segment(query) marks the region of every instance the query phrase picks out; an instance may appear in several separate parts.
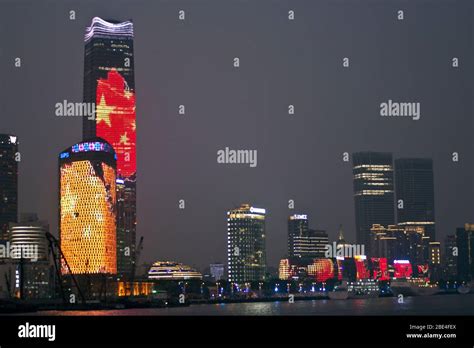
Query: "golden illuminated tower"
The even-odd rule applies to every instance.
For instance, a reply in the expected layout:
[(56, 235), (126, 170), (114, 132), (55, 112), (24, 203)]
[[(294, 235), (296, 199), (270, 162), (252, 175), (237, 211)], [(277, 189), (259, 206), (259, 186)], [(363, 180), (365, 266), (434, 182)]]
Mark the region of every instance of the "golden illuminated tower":
[[(60, 211), (59, 218), (60, 246), (73, 274), (117, 274), (116, 238), (116, 153), (110, 144), (101, 138), (95, 138), (76, 144), (60, 153), (59, 158), (59, 181)], [(63, 268), (63, 274), (68, 272)]]

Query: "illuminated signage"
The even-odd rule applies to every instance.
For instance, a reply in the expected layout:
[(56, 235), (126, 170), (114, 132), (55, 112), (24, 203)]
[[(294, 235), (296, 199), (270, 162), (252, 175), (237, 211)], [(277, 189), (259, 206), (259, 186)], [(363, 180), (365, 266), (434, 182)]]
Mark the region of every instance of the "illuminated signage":
[(112, 147), (108, 144), (103, 142), (99, 142), (95, 141), (97, 142), (84, 142), (73, 145), (71, 149), (73, 153), (88, 152), (94, 151), (97, 152), (108, 152), (113, 153), (114, 151)]
[(252, 207), (250, 209), (251, 214), (252, 213), (265, 214), (266, 210), (265, 209)]
[(291, 217), (295, 220), (307, 220), (307, 215), (305, 214), (303, 215), (299, 214), (295, 214)]

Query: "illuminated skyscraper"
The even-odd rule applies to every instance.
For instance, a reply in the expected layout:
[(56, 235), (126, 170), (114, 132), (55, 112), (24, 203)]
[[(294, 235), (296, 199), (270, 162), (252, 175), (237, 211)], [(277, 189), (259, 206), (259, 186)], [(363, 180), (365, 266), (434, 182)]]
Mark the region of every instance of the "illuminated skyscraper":
[(16, 157), (18, 152), (18, 144), (17, 137), (12, 135), (0, 134), (0, 240), (8, 240), (8, 226), (10, 222), (17, 222), (18, 208), (18, 162)]
[(356, 224), (356, 243), (365, 245), (366, 253), (368, 256), (372, 256), (370, 248), (370, 230), (373, 224), (380, 224), (386, 226), (394, 224), (394, 197), (393, 176), (392, 153), (367, 152), (353, 153), (353, 164), (355, 212)]
[(117, 246), (118, 274), (122, 276), (131, 274), (135, 261), (136, 237), (136, 125), (133, 38), (133, 23), (129, 21), (122, 22), (108, 21), (95, 17), (85, 33), (84, 96), (84, 102), (95, 103), (96, 107), (95, 120), (84, 119), (83, 129), (84, 139), (95, 137), (101, 137), (113, 146), (117, 155)]
[[(116, 243), (116, 155), (112, 146), (101, 138), (93, 138), (93, 139), (76, 144), (60, 153), (59, 158), (59, 186), (60, 208), (59, 222), (60, 246), (73, 274), (117, 274)], [(67, 273), (64, 268), (62, 273)]]
[(456, 228), (456, 245), (458, 249), (457, 264), (457, 272), (458, 277), (462, 280), (470, 280), (474, 279), (474, 224), (470, 224), (466, 223), (464, 228)]
[(265, 237), (265, 209), (252, 207), (248, 204), (243, 204), (241, 207), (231, 210), (227, 213), (228, 229), (228, 275), (229, 281), (238, 283), (264, 280), (266, 268)]
[[(431, 159), (419, 158), (405, 158), (395, 160), (395, 186), (397, 205), (397, 219), (398, 223), (413, 224), (414, 221), (418, 224), (423, 223), (425, 228), (425, 234), (430, 237), (433, 242), (435, 239), (435, 222), (434, 189), (433, 163)], [(398, 207), (400, 200), (402, 205)]]
[(430, 238), (425, 236), (424, 226), (420, 225), (390, 225), (386, 227), (381, 225), (373, 224), (371, 231), (371, 242), (370, 246), (374, 257), (385, 258), (391, 263), (395, 260), (408, 260), (415, 265), (421, 265), (429, 262), (429, 250)]
[(313, 258), (324, 257), (325, 251), (325, 247), (328, 243), (328, 236), (326, 232), (322, 230), (315, 230), (309, 229), (307, 215), (295, 214), (289, 217), (288, 222), (288, 255), (291, 259), (292, 257), (307, 258)]

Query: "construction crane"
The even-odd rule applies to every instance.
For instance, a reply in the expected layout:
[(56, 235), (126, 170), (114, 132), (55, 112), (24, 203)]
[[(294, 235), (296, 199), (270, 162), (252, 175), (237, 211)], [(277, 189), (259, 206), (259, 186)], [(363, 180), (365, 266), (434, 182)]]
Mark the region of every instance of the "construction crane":
[(65, 264), (78, 291), (80, 297), (83, 304), (85, 303), (85, 298), (79, 286), (75, 277), (70, 268), (66, 258), (63, 253), (61, 249), (60, 244), (56, 237), (55, 237), (50, 233), (46, 231), (46, 238), (48, 239), (50, 250), (52, 254), (56, 273), (60, 288), (61, 293), (64, 303), (69, 303), (66, 299), (63, 287), (62, 279), (62, 275), (60, 270), (59, 259), (56, 255), (55, 250), (56, 246), (59, 252), (59, 256), (63, 259)]

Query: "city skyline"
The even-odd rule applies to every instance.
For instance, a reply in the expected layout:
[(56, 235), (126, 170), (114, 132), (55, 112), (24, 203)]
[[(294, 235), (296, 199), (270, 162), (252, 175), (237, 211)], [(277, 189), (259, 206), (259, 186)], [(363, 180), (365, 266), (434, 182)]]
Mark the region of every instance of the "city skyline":
[[(173, 39), (158, 35), (161, 45), (145, 47), (147, 42), (156, 42), (147, 32), (145, 24), (151, 23), (151, 17), (132, 7), (108, 11), (98, 4), (87, 8), (75, 22), (58, 35), (64, 43), (64, 49), (54, 63), (57, 67), (48, 89), (41, 86), (40, 98), (31, 94), (33, 110), (18, 102), (4, 103), (4, 113), (19, 116), (6, 118), (0, 127), (0, 132), (18, 135), (22, 157), (20, 164), (19, 201), (21, 212), (37, 212), (42, 219), (48, 220), (53, 234), (57, 235), (57, 195), (42, 183), (56, 182), (55, 164), (57, 152), (81, 139), (81, 118), (55, 118), (52, 106), (64, 99), (81, 102), (80, 82), (82, 78), (83, 54), (82, 35), (94, 16), (124, 20), (132, 17), (137, 24), (135, 54), (141, 61), (136, 66), (138, 120), (138, 154), (142, 188), (138, 188), (139, 221), (137, 235), (145, 237), (142, 261), (173, 259), (202, 268), (212, 262), (225, 259), (225, 211), (245, 201), (267, 209), (268, 265), (276, 265), (287, 248), (286, 220), (291, 213), (303, 212), (309, 215), (316, 228), (327, 230), (331, 241), (337, 237), (338, 226), (342, 223), (348, 241), (355, 241), (351, 164), (342, 160), (343, 154), (366, 150), (392, 152), (394, 157), (430, 157), (434, 163), (438, 241), (443, 242), (446, 235), (455, 233), (455, 229), (472, 220), (472, 206), (470, 202), (472, 162), (468, 155), (468, 115), (462, 108), (466, 101), (463, 94), (447, 94), (442, 102), (433, 99), (438, 91), (429, 75), (434, 65), (453, 86), (463, 82), (462, 77), (442, 69), (445, 59), (437, 58), (424, 69), (414, 61), (421, 77), (411, 88), (425, 91), (422, 97), (423, 115), (419, 121), (376, 118), (375, 106), (392, 95), (402, 96), (404, 70), (393, 59), (393, 71), (382, 70), (385, 77), (397, 81), (398, 88), (383, 88), (367, 78), (365, 92), (356, 92), (355, 107), (334, 104), (337, 99), (321, 100), (326, 86), (333, 92), (328, 75), (308, 75), (298, 69), (278, 75), (279, 67), (307, 62), (308, 58), (318, 58), (318, 64), (338, 62), (344, 53), (330, 46), (318, 32), (324, 23), (334, 31), (339, 22), (330, 23), (320, 16), (321, 24), (306, 24), (327, 51), (311, 51), (310, 57), (298, 58), (280, 49), (276, 41), (270, 40), (265, 47), (271, 52), (285, 53), (263, 65), (257, 49), (244, 45), (242, 36), (231, 29), (232, 21), (221, 20), (227, 36), (215, 35), (205, 42), (211, 48), (214, 41), (231, 37), (221, 49), (213, 48), (212, 64), (207, 64), (201, 59), (189, 64), (185, 53), (191, 53), (192, 42), (211, 29), (201, 24), (207, 16), (201, 9), (189, 27), (172, 27), (173, 38), (186, 40), (182, 47), (174, 46)], [(3, 83), (0, 87), (5, 99), (15, 101), (20, 87), (35, 70), (38, 78), (27, 82), (29, 92), (48, 82), (40, 68), (45, 60), (31, 61), (36, 43), (24, 35), (25, 50), (7, 38), (3, 51), (23, 56), (23, 68), (2, 67), (9, 89)], [(215, 152), (228, 145), (232, 148), (258, 148), (259, 164), (257, 168), (223, 167), (216, 163)], [(357, 79), (334, 64), (330, 71), (337, 79), (340, 99), (351, 95)], [(437, 57), (459, 51), (464, 52), (463, 39), (458, 46), (445, 42), (443, 48), (431, 41), (424, 46)], [(211, 86), (209, 92), (200, 91), (198, 87), (207, 74), (214, 83), (233, 83), (227, 93)], [(303, 49), (307, 41), (293, 39), (303, 28), (299, 27), (282, 38), (290, 47)], [(370, 74), (373, 68), (357, 48), (353, 47), (351, 56), (359, 59), (358, 68)], [(366, 32), (381, 23), (376, 19), (366, 18), (369, 24), (355, 33), (355, 40), (360, 42)], [(40, 14), (30, 25), (58, 21), (39, 9)], [(241, 51), (242, 71), (236, 74), (232, 67), (232, 57)], [(432, 18), (421, 19), (429, 31), (440, 19), (441, 13), (435, 12)], [(257, 32), (263, 37), (260, 20), (250, 20), (248, 33)], [(246, 123), (256, 121), (261, 133), (245, 133)], [(295, 103), (296, 115), (292, 121), (285, 113), (289, 103)], [(289, 92), (283, 82), (301, 84), (299, 93)], [(340, 47), (349, 47), (342, 30), (336, 34)], [(229, 121), (238, 117), (244, 123), (235, 125), (231, 135), (227, 128)], [(237, 177), (250, 183), (247, 187), (227, 184)], [(177, 112), (179, 104), (186, 104), (186, 115), (180, 119)], [(443, 14), (451, 21), (458, 12), (453, 9)], [(272, 23), (278, 23), (276, 12), (265, 18)], [(451, 162), (454, 150), (460, 153), (459, 163)], [(53, 29), (39, 26), (46, 38)], [(305, 134), (309, 136), (288, 139), (287, 134)], [(401, 139), (385, 140), (390, 134), (400, 134)], [(295, 210), (288, 209), (289, 199), (295, 200)], [(179, 209), (179, 199), (185, 199), (186, 209)], [(187, 83), (173, 83), (175, 74)], [(44, 147), (38, 148), (46, 133), (48, 141)], [(209, 141), (203, 144), (197, 138), (200, 134)], [(405, 47), (420, 43), (415, 37)], [(5, 17), (5, 23), (13, 28), (17, 26)], [(244, 99), (253, 94), (259, 96), (244, 103)], [(336, 141), (323, 133), (338, 134)], [(395, 35), (395, 30), (388, 25), (384, 29)], [(284, 172), (287, 167), (296, 168), (294, 172)], [(405, 55), (397, 53), (396, 58), (407, 59)], [(162, 16), (167, 26), (172, 20)], [(440, 141), (436, 139), (449, 139), (449, 145)], [(318, 103), (309, 102), (316, 95)], [(47, 48), (54, 43), (42, 42)], [(243, 10), (237, 9), (237, 15), (243, 15)], [(369, 142), (365, 133), (372, 133)], [(362, 10), (354, 11), (364, 17)]]

